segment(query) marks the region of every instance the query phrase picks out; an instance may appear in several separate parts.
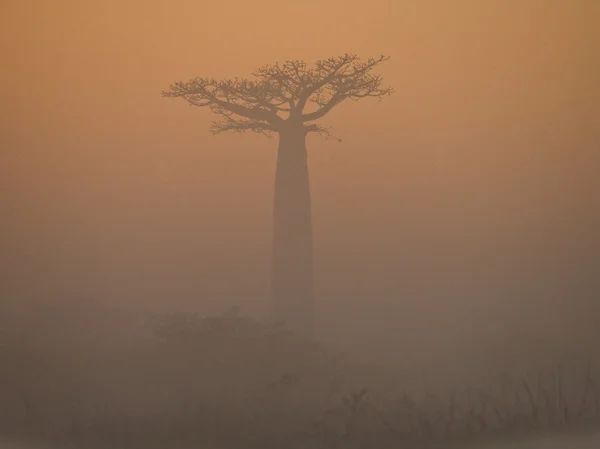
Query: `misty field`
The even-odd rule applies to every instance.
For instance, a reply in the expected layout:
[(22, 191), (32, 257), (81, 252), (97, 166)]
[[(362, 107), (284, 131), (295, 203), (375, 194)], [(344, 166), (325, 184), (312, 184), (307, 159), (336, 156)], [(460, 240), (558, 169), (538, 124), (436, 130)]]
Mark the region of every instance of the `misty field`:
[(532, 437), (593, 430), (600, 422), (600, 392), (595, 381), (599, 375), (588, 362), (549, 366), (524, 373), (518, 366), (485, 378), (465, 378), (463, 383), (444, 382), (444, 371), (429, 374), (415, 369), (390, 369), (368, 364), (356, 357), (297, 338), (280, 326), (261, 323), (233, 312), (211, 318), (185, 313), (157, 314), (120, 314), (99, 310), (87, 315), (67, 306), (29, 321), (27, 327), (9, 321), (3, 327), (0, 393), (1, 436), (7, 439), (54, 446), (99, 447), (189, 448), (194, 447), (239, 448), (442, 447), (476, 445)]

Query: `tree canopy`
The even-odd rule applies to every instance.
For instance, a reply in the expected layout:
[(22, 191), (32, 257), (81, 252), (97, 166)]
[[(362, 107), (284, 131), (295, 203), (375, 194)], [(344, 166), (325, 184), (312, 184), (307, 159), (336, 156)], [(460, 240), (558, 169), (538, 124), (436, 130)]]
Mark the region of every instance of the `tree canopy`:
[[(239, 132), (251, 131), (267, 135), (280, 132), (290, 124), (302, 126), (306, 132), (317, 132), (324, 135), (329, 135), (329, 129), (319, 124), (309, 123), (322, 118), (338, 105), (346, 100), (356, 101), (368, 97), (382, 98), (394, 92), (391, 87), (382, 87), (382, 77), (371, 72), (377, 65), (388, 60), (390, 57), (382, 56), (362, 61), (355, 54), (346, 54), (342, 56), (317, 61), (311, 68), (304, 61), (294, 60), (264, 66), (252, 73), (253, 80), (237, 77), (220, 80), (202, 77), (197, 77), (185, 82), (181, 81), (171, 84), (168, 90), (162, 92), (163, 97), (179, 97), (187, 101), (190, 106), (208, 107), (214, 113), (221, 116), (220, 120), (214, 121), (211, 130), (215, 135), (226, 131)], [(307, 110), (309, 105), (315, 106), (312, 111)]]

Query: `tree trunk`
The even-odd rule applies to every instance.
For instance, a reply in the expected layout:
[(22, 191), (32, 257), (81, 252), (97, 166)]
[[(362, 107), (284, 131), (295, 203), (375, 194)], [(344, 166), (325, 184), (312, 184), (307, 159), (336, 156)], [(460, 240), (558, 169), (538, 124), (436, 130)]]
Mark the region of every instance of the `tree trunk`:
[(314, 338), (314, 319), (313, 260), (311, 204), (306, 147), (306, 133), (304, 129), (293, 128), (280, 132), (275, 184), (272, 274), (272, 291), (273, 311), (276, 320), (285, 322), (288, 328), (308, 338)]

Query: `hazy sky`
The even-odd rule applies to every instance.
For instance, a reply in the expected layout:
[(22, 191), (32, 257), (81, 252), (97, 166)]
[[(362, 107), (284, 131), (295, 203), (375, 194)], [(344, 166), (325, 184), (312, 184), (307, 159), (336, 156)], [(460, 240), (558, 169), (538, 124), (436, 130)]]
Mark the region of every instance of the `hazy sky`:
[[(113, 300), (181, 305), (219, 310), (234, 301), (262, 304), (267, 287), (276, 142), (257, 135), (210, 135), (210, 111), (187, 106), (182, 100), (162, 99), (159, 93), (172, 82), (199, 76), (245, 76), (262, 64), (289, 59), (315, 60), (349, 52), (364, 56), (391, 55), (391, 59), (380, 71), (397, 93), (381, 102), (369, 101), (341, 105), (324, 120), (344, 142), (309, 137), (309, 149), (316, 247), (317, 288), (322, 306), (376, 319), (402, 314), (407, 304), (434, 297), (447, 304), (482, 304), (464, 298), (510, 298), (559, 296), (590, 285), (598, 244), (593, 231), (598, 218), (599, 66), (600, 2), (593, 0), (420, 1), (394, 0), (214, 1), (62, 0), (3, 0), (0, 5), (1, 90), (0, 217), (4, 291), (14, 295), (90, 295)], [(575, 273), (588, 284), (574, 285)]]

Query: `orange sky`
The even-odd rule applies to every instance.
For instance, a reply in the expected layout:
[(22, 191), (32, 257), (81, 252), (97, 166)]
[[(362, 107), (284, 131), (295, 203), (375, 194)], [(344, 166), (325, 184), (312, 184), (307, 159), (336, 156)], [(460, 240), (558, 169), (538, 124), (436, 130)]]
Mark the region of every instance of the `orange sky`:
[[(260, 65), (286, 59), (315, 60), (351, 51), (365, 57), (385, 54), (393, 57), (380, 71), (397, 93), (382, 102), (345, 103), (325, 119), (344, 143), (310, 137), (309, 146), (320, 291), (332, 298), (343, 296), (347, 290), (392, 292), (402, 282), (398, 273), (410, 267), (412, 277), (436, 265), (468, 264), (504, 241), (533, 246), (573, 227), (566, 218), (589, 212), (598, 187), (593, 168), (597, 161), (599, 66), (594, 51), (599, 45), (600, 2), (593, 0), (420, 1), (392, 0), (215, 1), (61, 0), (3, 0), (0, 7), (1, 93), (1, 165), (5, 262), (13, 267), (11, 283), (54, 270), (53, 286), (78, 278), (81, 286), (100, 295), (163, 295), (195, 297), (208, 291), (220, 298), (251, 291), (260, 296), (268, 275), (270, 217), (276, 142), (256, 135), (209, 135), (211, 113), (159, 95), (172, 82), (197, 76), (244, 76)], [(358, 272), (363, 284), (351, 288), (346, 281)], [(429, 293), (428, 281), (415, 282), (412, 289)], [(490, 264), (506, 264), (511, 252)], [(235, 272), (235, 289), (227, 279)]]

